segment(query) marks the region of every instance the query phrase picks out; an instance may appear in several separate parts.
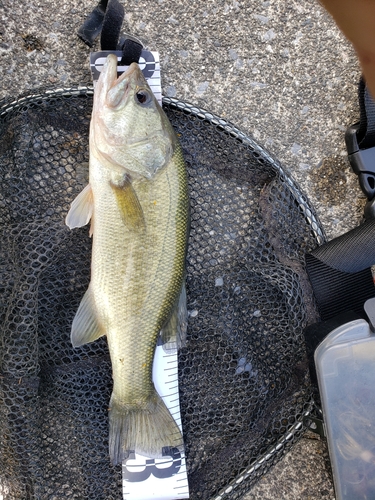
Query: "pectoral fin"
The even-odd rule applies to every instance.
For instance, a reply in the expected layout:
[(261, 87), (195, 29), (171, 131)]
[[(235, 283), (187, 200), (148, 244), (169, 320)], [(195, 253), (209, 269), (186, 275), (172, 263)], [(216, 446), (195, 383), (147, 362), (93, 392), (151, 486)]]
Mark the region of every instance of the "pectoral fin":
[(186, 288), (184, 281), (179, 298), (167, 322), (161, 330), (161, 338), (164, 349), (169, 352), (179, 349), (186, 344), (187, 326), (187, 319)]
[(132, 185), (131, 180), (128, 176), (125, 176), (121, 184), (116, 184), (111, 182), (111, 186), (115, 195), (116, 200), (123, 222), (130, 231), (137, 231), (145, 228), (145, 223), (143, 211), (136, 193)]
[(89, 222), (92, 216), (93, 212), (93, 200), (92, 189), (89, 183), (78, 195), (73, 201), (70, 208), (65, 221), (67, 226), (71, 229), (84, 226)]
[(97, 320), (97, 315), (94, 300), (91, 292), (91, 288), (89, 287), (82, 300), (72, 323), (71, 336), (71, 340), (73, 347), (78, 347), (96, 340), (105, 334), (104, 330)]

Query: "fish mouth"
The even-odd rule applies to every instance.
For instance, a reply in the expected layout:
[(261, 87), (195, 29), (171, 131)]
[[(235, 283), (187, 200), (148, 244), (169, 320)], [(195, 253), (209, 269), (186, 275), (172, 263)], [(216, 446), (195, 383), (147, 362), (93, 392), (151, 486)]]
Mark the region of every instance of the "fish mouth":
[(106, 70), (110, 81), (109, 82), (106, 98), (107, 103), (110, 107), (117, 108), (122, 106), (126, 101), (131, 89), (135, 89), (147, 85), (142, 72), (138, 64), (134, 62), (117, 78), (117, 57), (112, 54), (107, 57), (107, 62), (108, 66), (104, 69)]
[(131, 78), (129, 77), (131, 77), (139, 83), (141, 83), (145, 81), (145, 79), (141, 70), (137, 62), (132, 62), (131, 64), (125, 71), (118, 79), (118, 80), (123, 77)]

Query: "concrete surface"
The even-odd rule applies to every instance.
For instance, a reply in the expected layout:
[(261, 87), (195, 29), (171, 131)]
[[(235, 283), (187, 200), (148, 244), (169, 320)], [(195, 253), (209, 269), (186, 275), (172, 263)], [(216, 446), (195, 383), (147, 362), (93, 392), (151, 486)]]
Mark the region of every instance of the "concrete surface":
[(287, 453), (283, 459), (272, 468), (270, 472), (263, 477), (258, 482), (244, 498), (246, 500), (334, 500), (335, 497), (331, 481), (331, 473), (328, 453), (325, 443), (311, 433), (307, 432), (304, 437), (294, 446), (291, 452)]
[[(359, 190), (356, 177), (350, 170), (345, 157), (344, 129), (358, 118), (356, 92), (359, 70), (353, 50), (318, 3), (314, 1), (286, 0), (208, 0), (204, 1), (134, 0), (125, 4), (127, 31), (141, 38), (148, 48), (160, 51), (164, 94), (195, 103), (229, 120), (264, 146), (288, 168), (310, 198), (318, 213), (329, 238), (336, 236), (357, 225), (361, 217), (365, 200)], [(77, 29), (96, 4), (95, 0), (84, 0), (51, 2), (47, 0), (0, 0), (0, 98), (48, 83), (58, 86), (89, 81), (88, 57), (89, 49), (76, 36)], [(308, 437), (301, 440), (286, 457), (249, 492), (246, 499), (334, 499), (327, 461), (327, 451), (323, 442)]]

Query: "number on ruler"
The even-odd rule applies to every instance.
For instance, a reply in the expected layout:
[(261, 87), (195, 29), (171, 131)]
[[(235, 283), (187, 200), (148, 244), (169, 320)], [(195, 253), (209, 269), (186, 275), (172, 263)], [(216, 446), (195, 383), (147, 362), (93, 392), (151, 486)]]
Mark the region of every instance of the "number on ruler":
[(131, 471), (132, 464), (128, 464), (128, 460), (133, 460), (136, 458), (134, 452), (130, 452), (129, 458), (126, 461), (123, 468), (123, 480), (131, 482), (141, 482), (147, 480), (152, 475), (159, 479), (167, 478), (171, 477), (179, 472), (181, 465), (181, 456), (180, 451), (176, 448), (171, 448), (166, 451), (163, 450), (162, 455), (164, 457), (170, 456), (172, 459), (172, 464), (168, 467), (158, 467), (158, 463), (155, 463), (155, 459), (146, 459), (145, 464), (138, 464), (132, 466), (137, 468), (144, 465), (144, 470), (135, 472)]

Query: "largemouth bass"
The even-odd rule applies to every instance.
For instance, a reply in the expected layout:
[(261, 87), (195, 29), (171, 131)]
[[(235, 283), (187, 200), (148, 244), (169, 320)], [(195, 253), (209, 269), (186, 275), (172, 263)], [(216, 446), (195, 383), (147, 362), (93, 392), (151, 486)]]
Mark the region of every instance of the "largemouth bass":
[(187, 241), (189, 208), (186, 171), (181, 149), (176, 136), (166, 116), (154, 96), (137, 64), (133, 63), (126, 72), (117, 79), (117, 58), (113, 54), (108, 56), (95, 90), (90, 130), (90, 150), (89, 183), (73, 202), (65, 222), (71, 228), (83, 226), (91, 220), (92, 248), (91, 281), (72, 323), (71, 339), (73, 346), (80, 346), (106, 335), (112, 364), (113, 390), (109, 406), (109, 452), (113, 464), (120, 463), (130, 450), (152, 457), (160, 457), (164, 447), (181, 447), (182, 441), (181, 432), (154, 386), (152, 379), (152, 364), (158, 336), (161, 330), (175, 334), (179, 322), (185, 314), (184, 273)]

